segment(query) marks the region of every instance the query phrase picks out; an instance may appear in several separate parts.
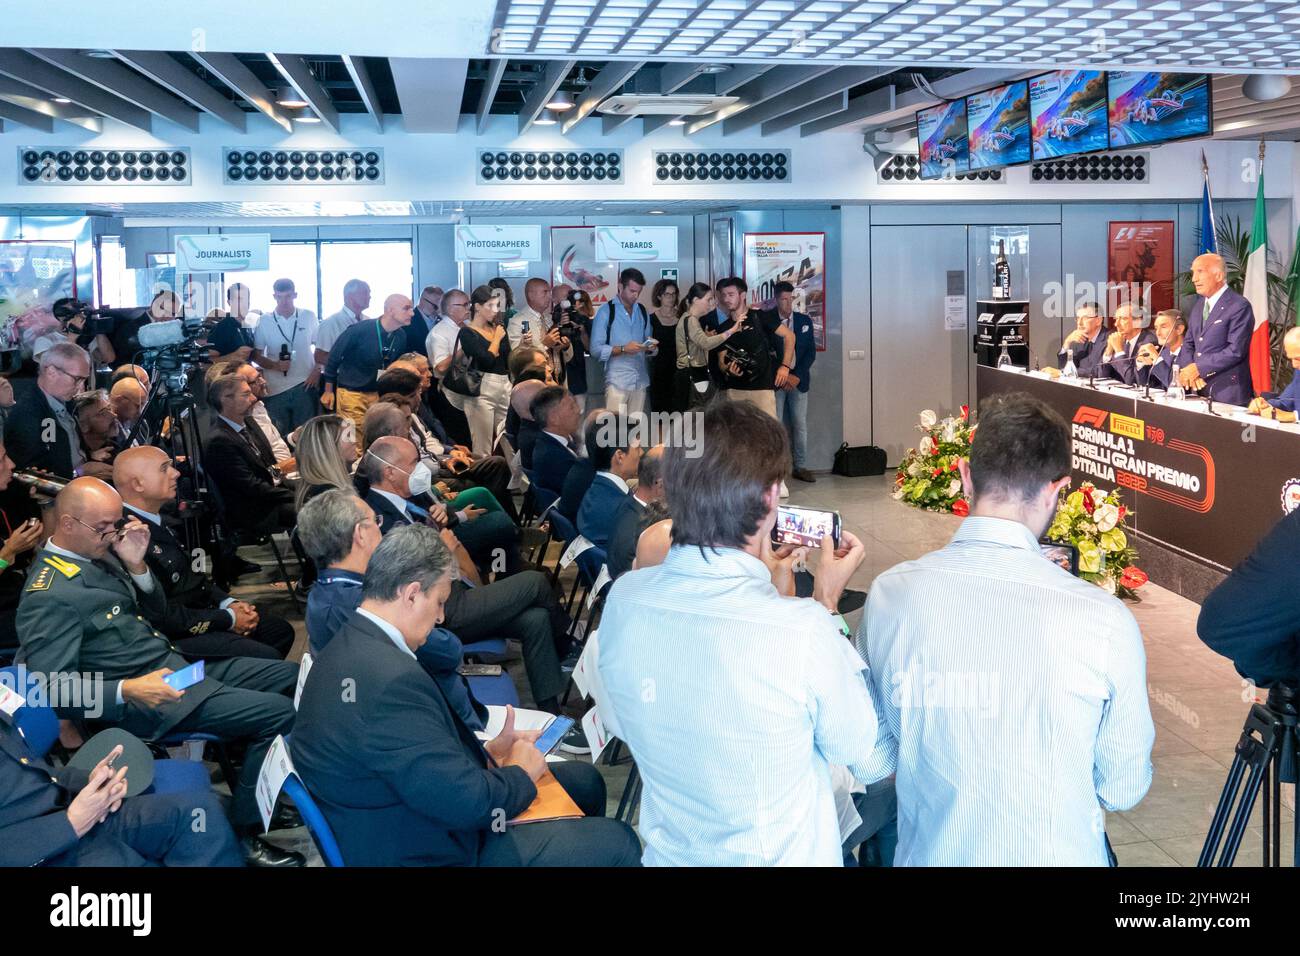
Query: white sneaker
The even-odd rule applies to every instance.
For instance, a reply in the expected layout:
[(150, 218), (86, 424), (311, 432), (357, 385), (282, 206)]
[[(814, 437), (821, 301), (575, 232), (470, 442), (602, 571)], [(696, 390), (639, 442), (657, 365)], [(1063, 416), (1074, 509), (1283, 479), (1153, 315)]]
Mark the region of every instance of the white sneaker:
[(785, 482), (783, 481), (780, 488), (780, 498), (784, 499), (789, 497), (789, 491), (787, 486)]

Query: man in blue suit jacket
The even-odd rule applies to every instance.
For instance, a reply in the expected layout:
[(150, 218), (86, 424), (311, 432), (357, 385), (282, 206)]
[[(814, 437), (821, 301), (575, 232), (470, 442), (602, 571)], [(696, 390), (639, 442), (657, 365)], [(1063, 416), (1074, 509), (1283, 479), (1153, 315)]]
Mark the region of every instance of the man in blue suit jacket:
[(1293, 422), (1297, 420), (1297, 407), (1300, 403), (1300, 327), (1294, 327), (1285, 334), (1283, 341), (1283, 349), (1296, 372), (1287, 388), (1279, 394), (1268, 393), (1252, 400), (1247, 411), (1284, 422)]
[(1221, 255), (1208, 253), (1195, 258), (1192, 268), (1192, 280), (1199, 296), (1188, 317), (1188, 341), (1191, 346), (1193, 361), (1180, 369), (1180, 379), (1186, 389), (1206, 388), (1213, 401), (1248, 407), (1253, 394), (1250, 366), (1250, 348), (1256, 320), (1250, 302), (1226, 286), (1226, 270)]
[(1079, 306), (1076, 311), (1076, 329), (1067, 335), (1058, 354), (1059, 365), (1063, 370), (1071, 354), (1079, 377), (1086, 378), (1094, 376), (1100, 367), (1106, 343), (1103, 327), (1104, 323), (1099, 307), (1096, 303), (1088, 302)]
[(607, 548), (614, 526), (615, 515), (629, 492), (628, 480), (636, 474), (643, 451), (627, 420), (615, 412), (604, 410), (588, 422), (585, 436), (589, 460), (597, 472), (583, 499), (577, 515), (577, 526), (581, 535), (603, 550)]
[(530, 402), (529, 411), (540, 432), (534, 444), (531, 469), (532, 477), (541, 488), (559, 496), (564, 488), (565, 479), (578, 457), (571, 442), (582, 426), (582, 413), (577, 398), (561, 386), (553, 385), (540, 389)]
[(1151, 388), (1167, 389), (1175, 366), (1180, 368), (1192, 361), (1191, 350), (1186, 341), (1187, 322), (1178, 310), (1171, 309), (1159, 312), (1154, 322), (1156, 342), (1139, 348), (1135, 360), (1137, 383), (1145, 388), (1150, 380)]
[(792, 330), (795, 336), (795, 357), (784, 384), (776, 388), (776, 418), (782, 421), (791, 437), (793, 468), (792, 477), (805, 482), (815, 482), (815, 478), (806, 467), (807, 439), (807, 407), (811, 367), (816, 357), (816, 343), (812, 320), (808, 315), (794, 311), (794, 288), (791, 283), (782, 281), (774, 287), (777, 317), (784, 326)]
[[(414, 652), (442, 620), (444, 603), (450, 593), (452, 558), (434, 529), (415, 525), (396, 529), (384, 538), (369, 560), (360, 607), (317, 658), (304, 686), (292, 746), (294, 764), (319, 804), (349, 865), (559, 865), (592, 866), (637, 865), (641, 851), (635, 833), (620, 821), (604, 819), (605, 787), (594, 766), (569, 761), (549, 765), (534, 744), (536, 733), (515, 732), (512, 709), (500, 734), (484, 745), (455, 714), (439, 686), (418, 663)], [(585, 813), (583, 818), (503, 826), (530, 806), (548, 769)], [(355, 694), (339, 694), (340, 686), (354, 688)]]
[(1137, 373), (1136, 356), (1143, 345), (1156, 345), (1157, 337), (1150, 329), (1143, 328), (1141, 324), (1146, 321), (1146, 313), (1141, 307), (1122, 302), (1115, 310), (1116, 331), (1109, 335), (1103, 355), (1103, 370), (1107, 376), (1130, 385), (1137, 384)]

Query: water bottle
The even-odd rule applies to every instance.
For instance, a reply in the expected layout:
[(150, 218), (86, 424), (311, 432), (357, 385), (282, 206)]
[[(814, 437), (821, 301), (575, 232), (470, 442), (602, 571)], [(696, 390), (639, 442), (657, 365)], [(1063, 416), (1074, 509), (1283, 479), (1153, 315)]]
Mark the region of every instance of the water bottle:
[(1166, 397), (1173, 400), (1181, 400), (1185, 398), (1185, 392), (1179, 380), (1179, 366), (1175, 363), (1172, 368), (1170, 376), (1169, 384), (1166, 390)]
[(1003, 345), (995, 366), (999, 369), (1009, 369), (1014, 366), (1008, 352), (1007, 346)]
[(1068, 349), (1066, 362), (1061, 374), (1062, 379), (1076, 380), (1078, 376), (1077, 369), (1074, 362), (1072, 349)]

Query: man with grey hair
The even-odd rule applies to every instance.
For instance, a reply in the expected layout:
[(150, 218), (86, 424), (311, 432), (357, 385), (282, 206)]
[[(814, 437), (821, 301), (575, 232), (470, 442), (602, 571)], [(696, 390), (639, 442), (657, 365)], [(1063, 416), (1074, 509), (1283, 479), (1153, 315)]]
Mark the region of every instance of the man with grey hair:
[(321, 323), (317, 331), (315, 341), (315, 362), (323, 369), (327, 363), (330, 351), (341, 334), (349, 327), (366, 318), (364, 312), (371, 302), (371, 291), (369, 285), (361, 279), (352, 278), (343, 287), (343, 307)]
[(1147, 317), (1143, 307), (1125, 301), (1116, 307), (1114, 315), (1116, 328), (1107, 338), (1100, 369), (1109, 377), (1131, 385), (1138, 385), (1136, 358), (1139, 350), (1146, 344), (1156, 345), (1156, 337), (1153, 331), (1146, 327)]
[(432, 329), (441, 318), (440, 307), (444, 292), (440, 286), (428, 285), (422, 290), (413, 315), (411, 323), (406, 330), (407, 345), (405, 351), (423, 352), (427, 336)]
[(1213, 401), (1248, 407), (1254, 392), (1251, 362), (1252, 341), (1255, 333), (1255, 318), (1250, 301), (1227, 286), (1224, 259), (1216, 253), (1199, 255), (1192, 263), (1192, 282), (1199, 297), (1188, 313), (1187, 341), (1192, 350), (1192, 361), (1180, 368), (1179, 381), (1188, 390), (1203, 389)]
[[(635, 866), (641, 849), (635, 835), (624, 823), (605, 819), (605, 784), (593, 766), (572, 761), (549, 765), (534, 743), (539, 733), (515, 731), (513, 709), (508, 708), (504, 728), (494, 739), (481, 744), (450, 705), (438, 683), (421, 667), (417, 653), (443, 618), (443, 607), (451, 591), (452, 558), (434, 529), (410, 525), (388, 533), (369, 558), (359, 607), (316, 659), (303, 689), (293, 743), (295, 767), (317, 800), (349, 865)], [(531, 806), (548, 771), (586, 817), (505, 826)]]
[(77, 424), (68, 404), (86, 385), (92, 374), (92, 368), (88, 354), (76, 344), (59, 343), (41, 353), (36, 386), (6, 418), (4, 445), (17, 470), (42, 469), (68, 479), (78, 476), (86, 458), (80, 440)]
[(1253, 399), (1248, 407), (1249, 412), (1282, 422), (1295, 422), (1297, 418), (1297, 406), (1300, 402), (1300, 325), (1288, 330), (1283, 339), (1282, 347), (1286, 356), (1296, 371), (1290, 383), (1284, 391), (1279, 394), (1269, 393)]
[(435, 378), (434, 386), (427, 393), (430, 408), (456, 444), (471, 445), (468, 422), (463, 409), (464, 397), (441, 389), (441, 380), (450, 364), (460, 329), (469, 317), (469, 295), (461, 289), (451, 289), (443, 294), (440, 305), (440, 317), (426, 337), (424, 347)]
[(1072, 360), (1080, 377), (1090, 377), (1094, 375), (1102, 359), (1105, 342), (1102, 332), (1104, 324), (1099, 305), (1094, 302), (1085, 302), (1076, 308), (1076, 328), (1065, 337), (1058, 355), (1059, 366), (1064, 369), (1068, 360)]

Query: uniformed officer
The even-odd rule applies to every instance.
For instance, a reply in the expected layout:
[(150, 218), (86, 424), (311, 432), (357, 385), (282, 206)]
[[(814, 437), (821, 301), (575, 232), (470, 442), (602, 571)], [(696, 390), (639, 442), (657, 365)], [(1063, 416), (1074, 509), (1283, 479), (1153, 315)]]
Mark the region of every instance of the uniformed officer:
[[(114, 462), (114, 484), (126, 508), (145, 523), (151, 536), (145, 560), (166, 594), (169, 609), (164, 617), (151, 617), (152, 622), (175, 643), (180, 652), (191, 660), (242, 657), (284, 659), (296, 639), (292, 625), (277, 616), (260, 614), (255, 606), (231, 597), (195, 566), (196, 557), (186, 550), (161, 516), (162, 508), (176, 500), (178, 474), (165, 450), (151, 446), (139, 446), (122, 451)], [(206, 562), (206, 556), (200, 554), (196, 559)]]
[(167, 599), (144, 559), (150, 541), (147, 527), (136, 518), (122, 518), (122, 500), (113, 488), (97, 478), (74, 479), (55, 499), (52, 536), (35, 561), (20, 602), (17, 623), (20, 640), (19, 660), (31, 671), (45, 675), (57, 710), (64, 718), (117, 725), (150, 742), (172, 732), (202, 732), (247, 745), (243, 771), (232, 800), (231, 822), (243, 834), (246, 859), (256, 865), (302, 865), (302, 855), (279, 850), (253, 836), (261, 822), (253, 790), (266, 749), (277, 734), (289, 734), (295, 715), (290, 697), (296, 685), (297, 664), (237, 657), (207, 666), (205, 679), (182, 691), (171, 687), (163, 678), (189, 664), (168, 639), (148, 623), (142, 610), (153, 616), (165, 616)]

